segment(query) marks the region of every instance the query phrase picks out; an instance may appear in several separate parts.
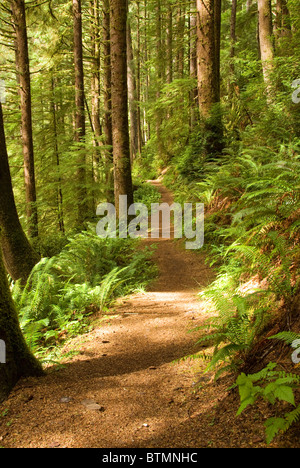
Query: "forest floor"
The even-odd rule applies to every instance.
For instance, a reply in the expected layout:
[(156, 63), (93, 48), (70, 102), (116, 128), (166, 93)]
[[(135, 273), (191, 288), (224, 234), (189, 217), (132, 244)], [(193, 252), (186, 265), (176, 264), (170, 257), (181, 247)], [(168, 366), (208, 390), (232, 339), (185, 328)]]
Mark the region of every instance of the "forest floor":
[[(159, 239), (154, 242), (157, 246), (154, 256), (159, 272), (158, 278), (151, 285), (146, 293), (139, 293), (119, 301), (111, 313), (111, 317), (87, 334), (77, 337), (67, 344), (66, 351), (75, 349), (80, 351), (65, 362), (64, 367), (51, 366), (43, 377), (22, 379), (13, 390), (7, 400), (0, 405), (0, 446), (6, 448), (245, 448), (266, 447), (263, 423), (271, 409), (262, 404), (248, 410), (239, 417), (234, 416), (240, 404), (237, 392), (227, 390), (234, 380), (229, 375), (215, 382), (212, 375), (201, 373), (206, 365), (202, 360), (184, 359), (197, 351), (197, 334), (188, 332), (207, 319), (207, 312), (196, 294), (213, 280), (214, 274), (206, 265), (202, 253), (186, 250), (181, 241)], [(299, 448), (299, 438), (296, 432), (291, 432), (271, 443), (271, 447)], [(163, 202), (172, 202), (171, 194), (157, 181)], [(144, 240), (145, 244), (154, 241)]]

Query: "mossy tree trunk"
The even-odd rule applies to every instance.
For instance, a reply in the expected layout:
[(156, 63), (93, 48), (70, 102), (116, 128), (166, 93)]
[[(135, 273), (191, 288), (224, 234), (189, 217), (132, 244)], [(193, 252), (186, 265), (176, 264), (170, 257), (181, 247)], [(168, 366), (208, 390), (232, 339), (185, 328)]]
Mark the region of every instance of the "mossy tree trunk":
[(0, 363), (0, 402), (4, 400), (21, 377), (34, 376), (39, 376), (43, 375), (43, 370), (41, 365), (37, 359), (32, 354), (27, 346), (19, 325), (17, 312), (10, 293), (6, 270), (5, 270), (1, 252), (0, 253), (0, 340), (5, 343), (5, 362)]
[(103, 50), (103, 92), (104, 96), (103, 100), (104, 114), (104, 120), (103, 125), (105, 148), (105, 156), (107, 172), (106, 173), (106, 184), (107, 202), (114, 202), (114, 185), (113, 174), (111, 169), (113, 164), (112, 141), (112, 112), (111, 105), (112, 107), (111, 98), (111, 56), (110, 33), (110, 9), (109, 0), (103, 0), (102, 7), (103, 12), (102, 29), (103, 38), (102, 36)]
[(2, 107), (0, 102), (0, 188), (0, 210), (1, 248), (3, 255), (6, 268), (14, 281), (20, 279), (25, 282), (35, 264), (39, 261), (39, 257), (30, 244), (24, 232), (19, 219), (15, 203), (12, 185), (6, 145), (3, 118)]
[(216, 156), (222, 149), (222, 126), (219, 103), (220, 105), (220, 38), (221, 16), (221, 0), (197, 0), (197, 70), (199, 110), (204, 143), (203, 152), (206, 157)]
[[(99, 0), (90, 0), (90, 28), (92, 60), (91, 71), (91, 114), (90, 119), (93, 135), (93, 141), (94, 149), (92, 157), (92, 174), (94, 182), (98, 184), (101, 183), (100, 164), (101, 152), (99, 148), (103, 145), (100, 139), (102, 136), (102, 128), (100, 112), (100, 94), (101, 88), (100, 83), (101, 79), (100, 75), (101, 65), (101, 61), (100, 46), (101, 42), (100, 25)], [(93, 200), (93, 210), (94, 208), (95, 200)], [(88, 108), (87, 103), (86, 106)]]
[[(197, 19), (196, 14), (192, 11), (190, 18), (190, 56), (189, 60), (190, 70), (190, 75), (193, 79), (197, 80), (197, 53), (196, 46), (197, 48), (196, 39), (196, 27)], [(190, 93), (190, 127), (191, 131), (193, 130), (197, 121), (197, 113), (198, 93), (197, 84)]]
[(21, 132), (24, 161), (24, 173), (25, 187), (26, 205), (28, 225), (28, 232), (30, 237), (34, 238), (38, 237), (38, 217), (35, 176), (34, 149), (33, 140), (32, 117), (31, 90), (31, 85), (29, 59), (27, 31), (25, 5), (24, 0), (12, 0), (11, 5), (12, 16), (15, 35), (15, 44), (16, 60), (17, 76), (19, 83), (19, 88), (21, 115)]
[(128, 21), (127, 26), (127, 61), (128, 83), (128, 101), (129, 105), (130, 125), (130, 144), (131, 164), (136, 159), (138, 152), (138, 143), (139, 145), (138, 132), (139, 127), (138, 120), (137, 90), (136, 79), (136, 72), (134, 58), (130, 24)]
[(112, 112), (113, 162), (114, 160), (114, 183), (115, 205), (117, 213), (119, 213), (119, 195), (127, 195), (128, 206), (133, 204), (133, 193), (131, 169), (128, 111), (127, 67), (127, 2), (123, 0), (110, 0), (110, 29), (111, 51), (111, 90)]
[(82, 14), (81, 4), (81, 0), (73, 0), (73, 27), (74, 49), (75, 92), (75, 142), (79, 144), (79, 148), (77, 162), (77, 181), (78, 185), (77, 204), (77, 222), (78, 226), (83, 226), (89, 212), (87, 198), (87, 190), (86, 186), (87, 182), (86, 166), (85, 141), (86, 134), (85, 113), (84, 75), (83, 64)]
[[(292, 36), (291, 24), (291, 20), (290, 13), (288, 7), (287, 0), (277, 0), (276, 5), (275, 17), (274, 26), (274, 31), (276, 46), (280, 48), (283, 38), (286, 38)], [(283, 48), (285, 43), (283, 41)]]

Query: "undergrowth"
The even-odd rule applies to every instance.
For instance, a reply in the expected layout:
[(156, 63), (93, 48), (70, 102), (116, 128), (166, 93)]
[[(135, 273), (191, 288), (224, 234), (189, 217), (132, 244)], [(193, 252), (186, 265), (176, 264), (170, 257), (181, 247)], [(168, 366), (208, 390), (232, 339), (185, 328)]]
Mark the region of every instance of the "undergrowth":
[(297, 405), (295, 399), (295, 390), (300, 384), (300, 378), (299, 374), (287, 372), (281, 370), (277, 370), (277, 364), (270, 362), (265, 368), (254, 374), (247, 375), (241, 372), (236, 381), (236, 385), (239, 390), (240, 402), (240, 406), (237, 412), (237, 416), (241, 414), (249, 405), (253, 405), (257, 400), (262, 399), (273, 405), (278, 402), (285, 402), (291, 410), (286, 409), (283, 415), (271, 417), (266, 420), (265, 425), (266, 440), (269, 445), (273, 441), (274, 437), (280, 433), (284, 433), (294, 424), (300, 420), (300, 404)]
[(144, 288), (155, 275), (155, 268), (151, 261), (151, 250), (146, 248), (138, 249), (139, 240), (129, 239), (104, 239), (97, 236), (93, 229), (71, 236), (59, 253), (51, 257), (42, 258), (32, 271), (25, 288), (18, 282), (12, 285), (12, 295), (19, 312), (21, 329), (32, 351), (43, 361), (51, 360), (54, 356), (58, 357), (61, 345), (66, 339), (88, 331), (91, 325), (91, 315), (105, 315), (117, 297), (123, 296)]
[[(299, 139), (295, 139), (291, 142), (275, 146), (247, 145), (243, 142), (236, 142), (221, 155), (217, 161), (202, 162), (202, 169), (197, 180), (192, 182), (174, 161), (174, 166), (165, 179), (165, 184), (174, 188), (177, 202), (202, 202), (205, 206), (205, 243), (204, 248), (209, 265), (216, 270), (217, 279), (198, 295), (211, 310), (211, 316), (203, 326), (194, 330), (199, 336), (198, 340), (205, 348), (196, 356), (207, 362), (206, 371), (214, 371), (216, 380), (224, 373), (238, 373), (246, 363), (253, 349), (263, 338), (282, 310), (291, 311), (294, 298), (299, 293), (300, 235), (300, 172)], [(299, 415), (299, 407), (290, 416), (269, 422), (267, 440), (271, 441), (276, 434), (289, 426)], [(299, 377), (292, 382), (299, 387)], [(281, 381), (275, 379), (274, 385)], [(264, 373), (258, 376), (263, 379)]]

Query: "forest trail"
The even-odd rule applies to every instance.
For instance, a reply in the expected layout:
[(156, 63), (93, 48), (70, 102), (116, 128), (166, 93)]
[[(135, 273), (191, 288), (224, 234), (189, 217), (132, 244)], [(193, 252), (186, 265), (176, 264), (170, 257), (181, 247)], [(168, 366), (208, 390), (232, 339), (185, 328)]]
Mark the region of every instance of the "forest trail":
[[(236, 422), (232, 422), (237, 407), (230, 404), (220, 412), (216, 407), (228, 396), (225, 383), (215, 384), (208, 375), (198, 375), (199, 367), (204, 366), (202, 361), (180, 360), (196, 351), (197, 335), (188, 332), (205, 319), (205, 311), (196, 294), (212, 280), (212, 273), (205, 264), (202, 253), (185, 250), (181, 241), (158, 239), (154, 257), (159, 269), (159, 276), (146, 293), (139, 293), (119, 301), (112, 313), (113, 317), (91, 332), (72, 341), (68, 348), (80, 350), (79, 354), (68, 360), (64, 368), (48, 372), (43, 378), (22, 379), (12, 392), (8, 400), (0, 406), (0, 415), (4, 411), (7, 416), (0, 418), (0, 446), (10, 448), (89, 448), (176, 448), (227, 447), (250, 446), (254, 443), (263, 442), (263, 438), (258, 439), (255, 427), (252, 442), (251, 430), (247, 427), (247, 438)], [(162, 202), (172, 203), (171, 194), (158, 182), (154, 182), (162, 194)], [(200, 379), (203, 385), (196, 391), (195, 382)], [(151, 239), (142, 242), (154, 244)]]

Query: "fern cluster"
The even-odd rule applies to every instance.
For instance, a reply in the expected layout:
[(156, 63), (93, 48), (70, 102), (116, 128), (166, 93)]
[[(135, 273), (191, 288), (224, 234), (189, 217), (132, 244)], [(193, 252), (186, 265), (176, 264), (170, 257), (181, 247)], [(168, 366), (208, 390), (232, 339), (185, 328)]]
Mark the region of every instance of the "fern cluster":
[[(205, 247), (210, 264), (218, 267), (217, 280), (202, 293), (202, 297), (210, 300), (215, 314), (205, 325), (205, 330), (209, 329), (215, 345), (209, 368), (225, 363), (224, 370), (232, 365), (238, 356), (238, 361), (246, 357), (257, 337), (268, 321), (280, 301), (288, 305), (299, 288), (299, 272), (300, 251), (299, 247), (300, 227), (299, 221), (300, 205), (300, 160), (298, 154), (299, 146), (297, 140), (292, 145), (282, 146), (277, 152), (268, 148), (254, 148), (245, 150), (241, 144), (236, 155), (228, 149), (219, 163), (207, 163), (204, 181), (196, 183), (199, 190), (198, 199), (206, 204), (205, 236), (206, 242)], [(244, 291), (248, 283), (254, 283), (253, 278), (257, 280), (250, 293)], [(206, 336), (200, 340), (207, 340)]]
[(19, 282), (12, 285), (12, 294), (20, 315), (20, 324), (26, 339), (34, 352), (42, 351), (44, 346), (48, 343), (56, 343), (61, 336), (71, 336), (87, 330), (88, 323), (87, 316), (96, 311), (105, 312), (112, 303), (116, 297), (128, 294), (139, 288), (143, 288), (156, 272), (151, 260), (151, 250), (137, 250), (137, 240), (127, 239), (102, 239), (91, 230), (73, 236), (59, 254), (49, 258), (43, 258), (34, 268), (24, 288)]
[(240, 415), (249, 405), (253, 405), (260, 397), (273, 405), (278, 401), (283, 401), (295, 408), (290, 411), (286, 412), (284, 416), (268, 418), (265, 423), (266, 437), (268, 445), (272, 441), (277, 434), (286, 432), (290, 427), (300, 419), (300, 405), (296, 405), (295, 400), (294, 389), (300, 386), (300, 375), (275, 370), (277, 364), (269, 363), (266, 367), (257, 373), (248, 375), (243, 373), (238, 376), (236, 383), (238, 387), (241, 402), (237, 414)]
[[(199, 337), (198, 343), (205, 347), (197, 356), (207, 361), (206, 370), (214, 370), (216, 379), (225, 371), (238, 371), (250, 355), (254, 346), (260, 339), (266, 328), (282, 305), (290, 309), (294, 297), (299, 293), (300, 237), (300, 172), (299, 139), (295, 138), (288, 143), (260, 147), (252, 142), (247, 145), (242, 141), (233, 143), (217, 161), (203, 162), (203, 171), (197, 182), (193, 184), (181, 174), (177, 177), (179, 201), (186, 201), (188, 196), (205, 204), (205, 249), (209, 264), (217, 269), (217, 279), (199, 295), (211, 309), (211, 316), (203, 325), (195, 330)], [(266, 424), (267, 442), (271, 441), (279, 432), (285, 432), (300, 417), (300, 407), (295, 405), (293, 390), (299, 386), (300, 376), (276, 372), (270, 364), (266, 369), (252, 376), (240, 375), (238, 381), (241, 397), (241, 411), (261, 397), (274, 404), (276, 400), (283, 400), (296, 407), (282, 416), (269, 419)], [(282, 332), (274, 337), (283, 340), (289, 345), (299, 339), (298, 333)], [(170, 174), (166, 182), (172, 183)]]
[(270, 297), (264, 290), (258, 290), (242, 295), (238, 290), (234, 291), (231, 289), (224, 290), (225, 284), (229, 289), (230, 278), (224, 281), (224, 277), (221, 277), (208, 288), (200, 294), (201, 298), (206, 301), (207, 306), (211, 307), (211, 316), (204, 324), (195, 330), (200, 333), (199, 344), (212, 346), (213, 350), (208, 354), (206, 350), (199, 354), (198, 357), (203, 358), (209, 361), (205, 371), (211, 370), (215, 371), (215, 378), (218, 379), (221, 374), (227, 371), (237, 371), (246, 358), (259, 335), (268, 321), (270, 315), (269, 311)]

